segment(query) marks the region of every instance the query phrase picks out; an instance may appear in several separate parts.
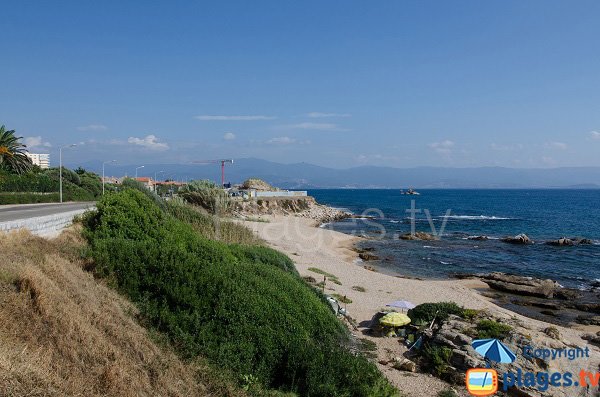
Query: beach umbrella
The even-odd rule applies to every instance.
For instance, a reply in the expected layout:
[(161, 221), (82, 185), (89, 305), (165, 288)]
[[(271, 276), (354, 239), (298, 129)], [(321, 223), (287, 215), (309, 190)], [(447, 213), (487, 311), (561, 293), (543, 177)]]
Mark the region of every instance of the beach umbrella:
[(487, 359), (495, 362), (508, 364), (514, 362), (516, 358), (515, 354), (503, 343), (496, 339), (479, 339), (472, 342), (472, 347), (480, 354)]
[(402, 300), (398, 300), (387, 304), (386, 306), (391, 307), (403, 309), (411, 309), (417, 306), (408, 301)]
[(411, 319), (405, 314), (392, 312), (385, 315), (379, 320), (380, 324), (387, 326), (394, 327), (398, 327), (406, 325), (410, 323)]

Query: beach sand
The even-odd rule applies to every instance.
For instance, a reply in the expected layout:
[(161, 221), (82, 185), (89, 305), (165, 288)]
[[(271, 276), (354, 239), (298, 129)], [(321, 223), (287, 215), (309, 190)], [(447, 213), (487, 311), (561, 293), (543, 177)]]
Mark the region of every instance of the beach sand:
[[(342, 285), (327, 282), (325, 293), (336, 293), (347, 297), (353, 301), (346, 306), (349, 314), (359, 324), (369, 321), (374, 314), (389, 302), (400, 299), (407, 300), (417, 304), (428, 302), (453, 301), (466, 308), (487, 310), (500, 319), (507, 319), (522, 324), (537, 345), (552, 346), (557, 343), (542, 332), (550, 324), (525, 317), (497, 306), (475, 291), (474, 288), (485, 288), (485, 284), (472, 280), (420, 280), (396, 277), (368, 270), (362, 266), (368, 263), (358, 262), (356, 253), (351, 248), (359, 238), (315, 226), (314, 220), (292, 216), (267, 216), (268, 222), (244, 222), (272, 247), (289, 255), (302, 276), (311, 276), (320, 282), (324, 277), (308, 269), (317, 268), (337, 276)], [(405, 395), (415, 397), (427, 397), (436, 396), (438, 391), (448, 388), (448, 384), (428, 374), (402, 372), (385, 365), (377, 364), (386, 375)], [(356, 336), (373, 340), (377, 345), (379, 360), (402, 356), (406, 349), (394, 338), (380, 338), (363, 335), (364, 327), (359, 326), (359, 330), (352, 331)], [(564, 361), (552, 363), (552, 370), (569, 370), (578, 373), (580, 369), (598, 370), (600, 355), (598, 348), (589, 346), (593, 351), (593, 358), (583, 363)], [(588, 346), (586, 341), (581, 339), (582, 331), (556, 326), (560, 330), (561, 342), (571, 346)], [(575, 390), (555, 388), (547, 391), (544, 395), (561, 396), (574, 395)], [(467, 395), (464, 387), (456, 386), (456, 391), (461, 395)], [(364, 287), (366, 292), (355, 291), (351, 287)]]

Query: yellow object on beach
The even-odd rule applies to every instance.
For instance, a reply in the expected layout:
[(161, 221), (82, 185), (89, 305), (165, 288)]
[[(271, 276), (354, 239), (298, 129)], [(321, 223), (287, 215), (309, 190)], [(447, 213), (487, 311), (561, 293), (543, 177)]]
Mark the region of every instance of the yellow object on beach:
[(397, 327), (403, 326), (408, 324), (412, 321), (406, 314), (393, 312), (387, 314), (380, 319), (379, 323), (386, 326)]

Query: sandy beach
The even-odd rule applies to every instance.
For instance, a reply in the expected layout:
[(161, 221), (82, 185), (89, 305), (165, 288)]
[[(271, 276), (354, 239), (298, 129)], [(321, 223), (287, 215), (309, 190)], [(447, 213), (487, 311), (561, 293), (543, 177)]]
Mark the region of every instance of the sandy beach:
[[(369, 321), (374, 314), (389, 302), (400, 299), (407, 300), (417, 304), (428, 302), (453, 301), (466, 308), (487, 310), (500, 320), (525, 330), (536, 345), (560, 348), (565, 346), (580, 347), (589, 347), (592, 352), (591, 357), (584, 362), (580, 361), (556, 360), (551, 363), (551, 370), (577, 373), (582, 369), (597, 371), (600, 363), (599, 350), (582, 339), (583, 331), (557, 326), (561, 335), (560, 341), (550, 339), (543, 332), (550, 324), (525, 317), (497, 306), (475, 291), (473, 287), (486, 287), (482, 282), (470, 280), (421, 280), (402, 278), (387, 275), (364, 268), (365, 263), (358, 262), (356, 253), (351, 248), (358, 238), (315, 226), (313, 219), (291, 216), (264, 216), (265, 222), (243, 222), (271, 246), (289, 255), (294, 261), (301, 275), (321, 280), (322, 276), (308, 269), (317, 268), (337, 276), (341, 284), (327, 283), (325, 292), (346, 296), (353, 302), (346, 305), (349, 315), (359, 324)], [(407, 396), (418, 397), (431, 397), (450, 386), (444, 382), (428, 374), (398, 371), (389, 366), (378, 364), (387, 377)], [(358, 330), (352, 330), (358, 337), (372, 339), (378, 346), (377, 354), (380, 360), (401, 356), (407, 350), (394, 338), (380, 338), (363, 335), (364, 327), (359, 326)], [(575, 390), (567, 388), (552, 388), (543, 395), (562, 396), (572, 396)], [(462, 395), (467, 395), (464, 387), (457, 386), (456, 391)], [(363, 287), (365, 292), (356, 291), (353, 287)]]

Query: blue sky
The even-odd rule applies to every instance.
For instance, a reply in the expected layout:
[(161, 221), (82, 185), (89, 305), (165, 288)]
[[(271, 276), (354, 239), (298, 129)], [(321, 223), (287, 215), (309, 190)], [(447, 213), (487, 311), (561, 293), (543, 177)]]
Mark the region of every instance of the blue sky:
[(255, 157), (282, 162), (306, 162), (342, 168), (367, 164), (405, 167), (426, 165), (455, 167), (497, 165), (511, 167), (600, 166), (600, 2), (596, 1), (322, 1), (227, 1), (209, 2), (181, 1), (33, 1), (3, 2), (0, 44), (0, 122), (26, 137), (33, 151), (50, 151), (55, 159), (60, 144), (83, 143), (64, 156), (72, 163), (116, 159), (123, 164), (175, 163), (203, 159)]

